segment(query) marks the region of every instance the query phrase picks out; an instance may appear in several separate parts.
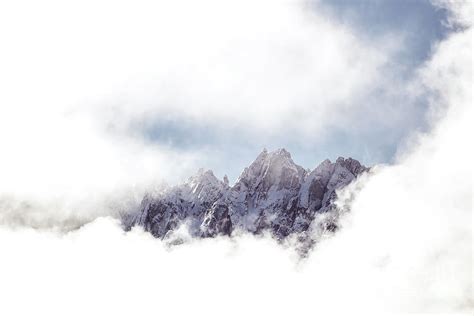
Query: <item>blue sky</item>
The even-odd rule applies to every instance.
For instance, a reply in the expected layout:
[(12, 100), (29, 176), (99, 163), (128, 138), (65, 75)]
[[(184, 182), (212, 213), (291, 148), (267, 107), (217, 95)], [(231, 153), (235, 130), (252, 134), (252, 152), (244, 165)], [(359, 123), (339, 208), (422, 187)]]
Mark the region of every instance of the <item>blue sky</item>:
[[(307, 136), (303, 142), (296, 141), (293, 137), (280, 133), (262, 136), (234, 127), (224, 128), (194, 120), (175, 117), (154, 120), (148, 123), (143, 131), (146, 138), (150, 140), (184, 152), (202, 150), (209, 153), (206, 167), (214, 170), (217, 175), (228, 174), (231, 180), (236, 179), (243, 168), (249, 164), (264, 147), (272, 150), (283, 146), (291, 152), (294, 160), (306, 168), (313, 168), (321, 161), (327, 158), (334, 160), (339, 156), (351, 156), (370, 166), (376, 163), (391, 163), (399, 145), (413, 131), (425, 129), (425, 117), (426, 101), (422, 98), (411, 102), (406, 113), (399, 113), (404, 124), (384, 124), (383, 119), (356, 129), (332, 127), (325, 128), (324, 135), (312, 138)], [(432, 46), (447, 35), (448, 29), (441, 23), (446, 17), (446, 11), (434, 6), (428, 1), (391, 1), (371, 0), (357, 1), (337, 0), (335, 1), (323, 1), (317, 5), (320, 11), (336, 23), (347, 26), (366, 41), (382, 40), (386, 37), (399, 35), (404, 37), (403, 44), (391, 58), (389, 71), (400, 82), (409, 81), (415, 71), (430, 55)], [(357, 119), (349, 124), (357, 124), (357, 120), (365, 120), (365, 112), (360, 112)], [(376, 95), (371, 98), (385, 103), (386, 97)], [(403, 93), (391, 98), (405, 102)]]

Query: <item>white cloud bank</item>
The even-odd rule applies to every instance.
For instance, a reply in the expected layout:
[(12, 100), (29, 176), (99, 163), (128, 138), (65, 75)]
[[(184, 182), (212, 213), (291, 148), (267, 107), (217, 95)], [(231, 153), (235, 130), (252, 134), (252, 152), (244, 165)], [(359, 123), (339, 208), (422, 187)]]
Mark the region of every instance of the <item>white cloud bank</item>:
[[(80, 222), (110, 212), (110, 200), (120, 192), (133, 204), (133, 195), (140, 196), (141, 192), (159, 179), (173, 182), (206, 164), (205, 151), (185, 152), (151, 142), (137, 130), (159, 119), (174, 119), (222, 129), (236, 128), (252, 137), (285, 132), (296, 140), (320, 137), (328, 126), (359, 125), (353, 115), (366, 111), (376, 121), (384, 111), (381, 106), (373, 107), (366, 96), (381, 88), (387, 88), (387, 72), (381, 72), (400, 43), (393, 38), (368, 43), (343, 25), (335, 24), (302, 1), (132, 1), (82, 1), (76, 4), (49, 0), (4, 2), (0, 3), (0, 86), (0, 141), (2, 148), (0, 159), (0, 222), (22, 222), (36, 226), (65, 225), (65, 221)], [(388, 105), (392, 112), (388, 117), (395, 120), (398, 112)], [(55, 215), (53, 209), (62, 209)]]
[[(417, 312), (472, 313), (474, 307), (472, 285), (472, 150), (468, 137), (472, 132), (472, 78), (471, 47), (472, 29), (467, 29), (454, 34), (436, 48), (432, 59), (419, 72), (418, 87), (432, 96), (433, 128), (431, 134), (415, 136), (395, 165), (382, 167), (372, 176), (361, 181), (341, 194), (341, 204), (350, 204), (352, 211), (342, 222), (342, 229), (332, 238), (322, 241), (306, 262), (296, 265), (292, 252), (280, 248), (270, 240), (245, 236), (234, 240), (218, 239), (196, 241), (167, 251), (160, 242), (139, 231), (124, 233), (111, 219), (103, 218), (65, 236), (28, 229), (1, 227), (0, 232), (0, 247), (2, 254), (0, 265), (0, 313), (7, 315), (44, 314), (56, 315), (111, 314), (202, 314), (213, 315), (264, 314), (351, 313), (362, 311), (369, 314)], [(2, 179), (2, 189), (23, 188), (20, 181), (14, 188)], [(24, 117), (30, 124), (38, 124), (33, 117)], [(105, 146), (110, 143), (108, 136), (103, 138)], [(14, 122), (2, 117), (2, 123)], [(39, 110), (34, 113), (40, 116), (45, 114)], [(17, 166), (11, 157), (11, 167)], [(91, 150), (86, 143), (82, 149)], [(2, 114), (10, 114), (2, 108)], [(2, 165), (2, 173), (8, 169)]]

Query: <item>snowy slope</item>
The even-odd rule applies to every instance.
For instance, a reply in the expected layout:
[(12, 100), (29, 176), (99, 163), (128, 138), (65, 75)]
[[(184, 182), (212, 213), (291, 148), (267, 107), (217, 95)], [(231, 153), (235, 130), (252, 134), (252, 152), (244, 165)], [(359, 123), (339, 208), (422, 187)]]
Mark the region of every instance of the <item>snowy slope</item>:
[(316, 215), (330, 211), (336, 196), (336, 190), (346, 186), (360, 174), (368, 169), (352, 158), (338, 158), (335, 163), (326, 160), (313, 170), (306, 170), (294, 163), (289, 152), (283, 148), (272, 152), (263, 150), (252, 164), (244, 170), (234, 185), (230, 187), (226, 177), (222, 181), (216, 178), (210, 170), (201, 170), (183, 184), (162, 190), (158, 195), (144, 197), (139, 212), (129, 218), (124, 225), (128, 228), (137, 225), (141, 226), (156, 237), (164, 238), (184, 224), (192, 237), (210, 237), (218, 235), (231, 235), (235, 230), (254, 233), (269, 231), (278, 239), (283, 239), (290, 235), (300, 234), (309, 230)]

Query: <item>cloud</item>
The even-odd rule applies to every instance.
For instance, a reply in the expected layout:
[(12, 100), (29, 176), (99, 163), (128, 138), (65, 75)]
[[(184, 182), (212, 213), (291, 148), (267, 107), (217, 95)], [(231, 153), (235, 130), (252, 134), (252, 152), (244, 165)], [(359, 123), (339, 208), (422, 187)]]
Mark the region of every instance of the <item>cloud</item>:
[[(161, 242), (138, 230), (126, 233), (111, 218), (102, 218), (66, 235), (25, 228), (0, 227), (0, 246), (2, 250), (0, 295), (2, 299), (1, 312), (9, 315), (38, 313), (61, 314), (115, 314), (146, 313), (251, 314), (345, 313), (363, 311), (370, 314), (420, 312), (470, 313), (474, 307), (472, 297), (472, 151), (465, 138), (472, 133), (472, 91), (471, 30), (470, 26), (453, 34), (437, 46), (430, 61), (420, 68), (412, 86), (429, 96), (432, 128), (428, 134), (415, 134), (400, 152), (396, 164), (377, 168), (374, 175), (362, 179), (340, 194), (340, 206), (351, 206), (351, 213), (342, 220), (342, 227), (334, 237), (322, 240), (306, 262), (297, 262), (291, 249), (283, 248), (270, 239), (242, 236), (232, 239), (197, 240), (171, 249), (166, 248)], [(96, 149), (101, 155), (84, 170), (72, 170), (76, 175), (86, 173), (81, 188), (101, 188), (99, 196), (115, 187), (108, 182), (96, 184), (90, 179), (103, 180), (98, 175), (114, 175), (123, 165), (108, 167), (114, 156), (134, 160), (156, 157), (148, 154), (149, 144), (144, 145), (131, 136), (111, 142), (115, 138), (94, 125), (99, 114), (89, 109), (65, 120), (55, 107), (38, 110), (12, 97), (22, 109), (33, 111), (25, 120), (37, 128), (44, 123), (55, 128), (38, 129), (38, 135), (15, 125), (22, 120), (1, 119), (9, 128), (1, 136), (7, 147), (38, 158), (49, 167), (57, 160), (41, 159), (41, 152), (22, 148), (25, 144), (52, 149), (49, 153), (69, 155), (56, 148), (68, 148), (82, 159), (69, 158), (71, 163), (87, 159), (69, 140), (75, 134), (84, 155)], [(49, 185), (69, 177), (55, 174), (49, 177), (48, 168), (28, 167), (29, 157), (12, 155), (8, 164), (17, 172), (20, 165), (42, 176), (32, 179), (33, 186), (19, 180), (10, 185), (2, 179), (2, 192), (32, 196), (40, 188), (38, 201), (57, 201)], [(128, 179), (130, 168), (118, 173), (119, 179)], [(2, 163), (2, 170), (14, 181), (13, 173)], [(11, 107), (3, 113), (23, 117)], [(32, 205), (39, 221), (45, 215)], [(44, 209), (53, 212), (56, 205), (46, 203)], [(26, 208), (13, 198), (20, 213)], [(39, 136), (51, 136), (52, 141), (42, 142)], [(170, 158), (158, 167), (169, 166)], [(62, 203), (60, 210), (71, 209)], [(19, 94), (20, 100), (31, 96)], [(78, 187), (71, 181), (71, 191)], [(60, 190), (58, 195), (69, 197)], [(11, 216), (2, 223), (10, 223)], [(14, 96), (13, 89), (7, 95)]]
[(301, 1), (245, 1), (241, 2), (208, 0), (200, 2), (139, 1), (132, 4), (126, 1), (85, 1), (73, 6), (51, 1), (39, 5), (29, 1), (27, 11), (21, 3), (10, 4), (3, 10), (2, 25), (16, 31), (3, 36), (10, 49), (3, 53), (4, 73), (2, 83), (9, 87), (5, 104), (27, 110), (46, 107), (61, 111), (65, 107), (80, 111), (90, 111), (119, 128), (126, 127), (131, 120), (159, 119), (168, 117), (198, 121), (202, 124), (224, 128), (230, 125), (260, 133), (274, 133), (284, 126), (302, 137), (309, 131), (316, 134), (331, 125), (342, 125), (340, 116), (363, 106), (360, 99), (380, 88), (377, 82), (384, 81), (380, 70), (386, 66), (392, 52), (400, 48), (393, 36), (383, 41), (366, 42), (344, 25), (334, 23)]
[[(42, 219), (47, 218), (47, 226), (64, 224), (71, 217), (86, 217), (75, 225), (118, 208), (111, 199), (134, 201), (143, 191), (164, 179), (173, 183), (212, 160), (209, 155), (220, 150), (200, 148), (186, 150), (153, 142), (146, 134), (149, 126), (165, 119), (195, 126), (209, 126), (216, 132), (236, 129), (249, 139), (285, 134), (296, 142), (323, 136), (327, 127), (357, 125), (359, 113), (371, 107), (367, 96), (382, 86), (382, 72), (393, 51), (400, 48), (395, 37), (368, 42), (340, 23), (335, 23), (318, 12), (318, 4), (299, 1), (199, 1), (172, 2), (168, 1), (83, 1), (78, 5), (51, 0), (46, 2), (22, 1), (0, 4), (0, 35), (4, 48), (0, 53), (0, 83), (3, 88), (0, 97), (0, 141), (2, 148), (0, 167), (1, 222), (18, 222), (42, 227)], [(369, 110), (374, 120), (385, 111), (376, 107)], [(392, 111), (391, 118), (395, 119), (400, 112)], [(60, 209), (56, 217), (54, 209)]]
[(472, 30), (469, 24), (464, 30), (452, 35), (436, 47), (433, 57), (419, 71), (419, 83), (430, 92), (433, 129), (429, 134), (418, 134), (399, 158), (396, 164), (378, 168), (374, 175), (353, 186), (363, 188), (355, 192), (350, 187), (342, 196), (341, 205), (350, 204), (351, 212), (344, 222), (340, 233), (320, 247), (314, 254), (315, 269), (338, 271), (330, 280), (334, 291), (327, 295), (350, 297), (362, 308), (372, 307), (387, 311), (416, 312), (472, 312), (474, 305), (472, 294), (472, 250), (472, 148), (466, 142), (466, 135), (472, 134), (472, 77), (471, 44)]

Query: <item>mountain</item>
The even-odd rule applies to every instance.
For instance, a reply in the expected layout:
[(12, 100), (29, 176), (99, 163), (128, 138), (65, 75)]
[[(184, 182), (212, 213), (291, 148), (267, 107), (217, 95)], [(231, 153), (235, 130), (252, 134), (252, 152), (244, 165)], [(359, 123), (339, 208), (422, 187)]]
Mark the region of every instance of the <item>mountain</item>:
[[(268, 231), (280, 241), (291, 235), (303, 236), (311, 229), (317, 214), (327, 213), (333, 209), (337, 190), (345, 186), (368, 169), (352, 158), (339, 158), (334, 162), (325, 160), (311, 172), (294, 163), (289, 152), (284, 149), (269, 152), (264, 149), (250, 166), (246, 167), (234, 185), (230, 187), (227, 177), (222, 180), (215, 177), (212, 171), (200, 169), (197, 174), (189, 178), (185, 183), (165, 189), (157, 194), (144, 196), (139, 211), (124, 218), (124, 224), (128, 230), (137, 224), (157, 238), (165, 238), (171, 235), (183, 224), (187, 227), (189, 234), (194, 237), (212, 237), (218, 235), (230, 235), (236, 231), (250, 232), (256, 234)], [(330, 230), (336, 229), (335, 223), (328, 222), (325, 227)]]

